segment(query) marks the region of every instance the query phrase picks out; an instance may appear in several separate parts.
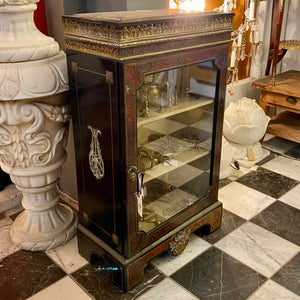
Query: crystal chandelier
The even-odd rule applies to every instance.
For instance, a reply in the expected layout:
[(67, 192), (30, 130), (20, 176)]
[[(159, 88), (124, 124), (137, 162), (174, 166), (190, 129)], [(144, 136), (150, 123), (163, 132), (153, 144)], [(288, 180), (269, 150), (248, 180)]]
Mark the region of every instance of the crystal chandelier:
[[(240, 61), (246, 63), (246, 76), (249, 76), (251, 64), (251, 60), (254, 56), (258, 57), (262, 55), (262, 41), (259, 40), (259, 36), (260, 32), (256, 24), (255, 12), (256, 4), (256, 0), (245, 0), (245, 15), (244, 22), (240, 25), (238, 29), (232, 32), (231, 37), (232, 44), (231, 45), (231, 57), (228, 70), (229, 72), (228, 84), (232, 83), (231, 84), (229, 91), (230, 94), (234, 94), (234, 89), (233, 91), (232, 85), (238, 81), (238, 66)], [(236, 0), (224, 0), (223, 12), (229, 12), (236, 7)], [(250, 44), (250, 49), (249, 53), (246, 53), (246, 44), (248, 41)]]

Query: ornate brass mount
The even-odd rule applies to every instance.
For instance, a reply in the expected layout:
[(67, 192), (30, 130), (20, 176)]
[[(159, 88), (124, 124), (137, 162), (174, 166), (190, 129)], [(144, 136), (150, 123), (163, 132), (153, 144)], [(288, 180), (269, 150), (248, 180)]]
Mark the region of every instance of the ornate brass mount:
[(177, 89), (178, 88), (174, 87), (176, 92), (173, 100), (171, 96), (166, 95), (169, 87), (169, 83), (164, 80), (160, 83), (156, 82), (153, 76), (152, 81), (148, 82), (145, 80), (142, 86), (137, 93), (137, 99), (140, 104), (140, 117), (151, 117), (150, 110), (150, 106), (159, 106), (158, 112), (164, 112), (166, 108), (171, 107), (176, 104), (177, 98)]
[(148, 223), (152, 223), (156, 226), (160, 225), (161, 223), (162, 222), (158, 220), (158, 218), (157, 214), (153, 211), (149, 209), (147, 207), (143, 209), (143, 216), (142, 221)]
[(139, 169), (143, 172), (144, 172), (148, 169), (154, 168), (154, 167), (163, 162), (171, 158), (172, 157), (161, 154), (155, 152), (146, 148), (142, 147), (141, 146), (138, 150), (138, 161)]
[(173, 240), (169, 245), (171, 254), (176, 256), (181, 254), (183, 252), (187, 245), (189, 241), (191, 232), (190, 230), (186, 231), (185, 230), (181, 230), (175, 235)]
[(127, 173), (128, 177), (131, 182), (134, 182), (137, 176), (138, 170), (136, 166), (131, 166), (127, 171)]
[(87, 127), (91, 131), (92, 135), (92, 140), (90, 146), (89, 158), (89, 162), (90, 168), (93, 174), (98, 180), (104, 177), (104, 162), (102, 156), (100, 145), (98, 137), (99, 136), (101, 135), (101, 131), (90, 126)]

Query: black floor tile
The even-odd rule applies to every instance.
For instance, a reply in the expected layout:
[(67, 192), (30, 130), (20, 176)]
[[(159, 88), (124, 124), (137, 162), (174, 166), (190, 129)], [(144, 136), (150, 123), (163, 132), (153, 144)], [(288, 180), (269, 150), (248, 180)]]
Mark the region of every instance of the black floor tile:
[(277, 273), (271, 279), (283, 286), (300, 296), (300, 253), (294, 257), (294, 258)]
[(270, 154), (262, 160), (255, 164), (258, 166), (260, 166), (264, 164), (278, 156), (278, 155), (272, 152)]
[(195, 195), (200, 198), (204, 197), (208, 191), (209, 188), (210, 174), (206, 172), (205, 172), (191, 180), (180, 187), (180, 189), (191, 194)]
[(232, 180), (228, 178), (224, 178), (224, 179), (219, 180), (219, 189), (220, 189), (230, 183), (233, 182)]
[(15, 220), (20, 213), (23, 212), (24, 209), (22, 208), (21, 207), (20, 211), (9, 216), (9, 217), (12, 221), (16, 221)]
[(139, 284), (126, 293), (114, 284), (112, 280), (112, 273), (113, 271), (100, 268), (100, 270), (94, 266), (89, 264), (80, 269), (72, 274), (71, 275), (81, 287), (83, 287), (87, 292), (98, 300), (129, 300), (133, 298), (138, 295), (142, 294), (141, 291), (146, 292), (148, 286), (156, 284), (162, 280), (164, 276), (150, 264), (145, 268), (144, 273), (144, 280)]
[(270, 196), (275, 198), (279, 198), (288, 191), (297, 185), (298, 183), (297, 181), (282, 175), (260, 167), (255, 171), (250, 172), (239, 178), (237, 181), (238, 182), (259, 191)]
[(171, 136), (175, 137), (179, 139), (184, 139), (185, 141), (196, 142), (194, 143), (206, 141), (211, 138), (211, 133), (206, 131), (202, 130), (192, 127), (187, 126), (177, 131), (172, 133)]
[(295, 159), (300, 160), (300, 145), (299, 145), (295, 147), (286, 152), (285, 155), (289, 156), (290, 157)]
[(246, 220), (224, 209), (223, 208), (221, 227), (212, 233), (208, 235), (205, 235), (201, 234), (201, 229), (200, 231), (196, 231), (195, 234), (196, 234), (204, 239), (209, 242), (213, 244), (217, 242), (225, 236), (243, 224)]
[(252, 222), (292, 242), (300, 246), (300, 210), (299, 210), (280, 201), (276, 201), (259, 214), (250, 220)]
[(145, 197), (143, 200), (144, 205), (146, 205), (160, 198), (166, 194), (170, 193), (172, 190), (176, 189), (175, 187), (170, 184), (164, 182), (160, 180), (155, 178), (145, 183), (144, 187), (145, 193)]
[(47, 255), (42, 252), (33, 252), (21, 250), (6, 257), (1, 261), (0, 268), (0, 300), (18, 300), (25, 299), (56, 282), (66, 275)]
[(204, 155), (204, 156), (189, 163), (189, 165), (191, 165), (197, 168), (205, 171), (209, 171), (210, 170), (211, 156), (210, 154), (206, 154), (208, 155)]
[(219, 299), (228, 300), (244, 300), (258, 288), (265, 280), (263, 276), (216, 248), (212, 247), (189, 263), (174, 274), (171, 277), (185, 288), (190, 291), (202, 300), (215, 300)]
[(185, 112), (169, 117), (169, 119), (186, 125), (190, 125), (196, 122), (201, 120), (201, 118), (203, 115), (204, 114), (207, 116), (205, 113), (200, 111), (200, 109), (195, 109), (197, 110), (193, 110), (190, 112)]

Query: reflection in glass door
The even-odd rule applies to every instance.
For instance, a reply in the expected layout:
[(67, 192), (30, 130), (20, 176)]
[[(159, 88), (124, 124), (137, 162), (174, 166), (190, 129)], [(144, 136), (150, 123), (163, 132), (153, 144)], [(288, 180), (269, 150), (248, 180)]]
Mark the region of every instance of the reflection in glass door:
[(138, 146), (138, 168), (140, 172), (138, 183), (144, 188), (139, 192), (143, 192), (142, 207), (140, 211), (139, 230), (148, 232), (203, 198), (210, 188), (210, 172), (211, 168), (214, 101), (216, 92), (217, 70), (210, 61), (151, 74), (145, 76), (143, 85), (136, 92), (138, 120), (137, 124)]

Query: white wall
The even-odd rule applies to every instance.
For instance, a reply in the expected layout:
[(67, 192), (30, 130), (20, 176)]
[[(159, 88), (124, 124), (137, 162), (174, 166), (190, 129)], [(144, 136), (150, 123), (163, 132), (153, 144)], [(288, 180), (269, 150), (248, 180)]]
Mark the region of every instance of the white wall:
[(168, 0), (153, 0), (149, 1), (135, 0), (127, 0), (127, 10), (136, 10), (147, 9), (151, 9), (168, 8)]
[[(80, 0), (63, 0), (64, 14), (70, 15), (72, 14), (79, 13), (83, 13), (87, 11), (87, 5), (86, 1)], [(48, 1), (55, 2), (52, 0), (46, 0)]]
[[(286, 0), (286, 11), (285, 17), (283, 29), (282, 30), (284, 40), (300, 40), (300, 5), (299, 0)], [(300, 70), (300, 50), (289, 50), (283, 58), (281, 66), (278, 67), (280, 73), (291, 69), (296, 70)]]
[(87, 12), (107, 11), (119, 11), (126, 10), (126, 0), (86, 0), (87, 4)]
[[(256, 78), (247, 78), (242, 80), (240, 80), (236, 85), (235, 83), (232, 87), (228, 86), (227, 86), (226, 90), (225, 109), (229, 106), (230, 102), (233, 102), (244, 97), (249, 97), (247, 98), (255, 99), (258, 103), (259, 101), (260, 91), (257, 89), (252, 88), (251, 85), (254, 80), (256, 80)], [(228, 92), (231, 87), (235, 91), (233, 95)]]
[(61, 0), (45, 0), (45, 6), (47, 23), (48, 35), (54, 37), (54, 38), (59, 44), (61, 49), (65, 49), (65, 42), (64, 38), (63, 25), (61, 19), (62, 15), (64, 14), (64, 10), (63, 3)]

